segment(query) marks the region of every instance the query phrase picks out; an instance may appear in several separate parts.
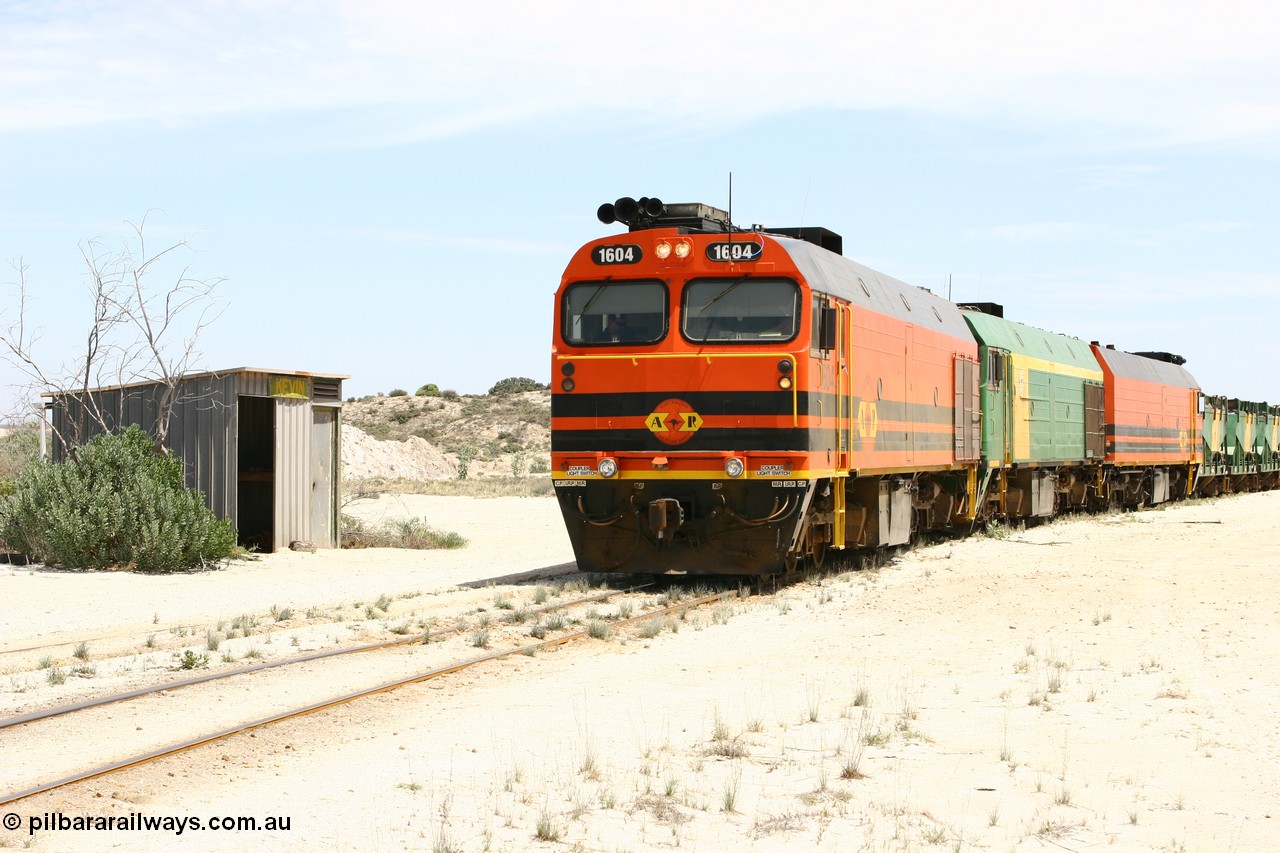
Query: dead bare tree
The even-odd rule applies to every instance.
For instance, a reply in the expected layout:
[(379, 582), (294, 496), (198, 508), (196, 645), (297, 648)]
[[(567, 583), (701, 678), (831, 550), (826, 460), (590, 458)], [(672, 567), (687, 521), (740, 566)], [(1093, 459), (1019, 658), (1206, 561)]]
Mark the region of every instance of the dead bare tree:
[(94, 238), (80, 244), (92, 309), (82, 349), (55, 370), (45, 367), (35, 354), (40, 335), (30, 322), (31, 290), (28, 266), (20, 259), (12, 264), (17, 272), (15, 314), (8, 326), (0, 329), (0, 356), (25, 377), (31, 390), (58, 396), (66, 408), (65, 428), (57, 436), (65, 448), (78, 446), (90, 432), (110, 432), (120, 413), (105, 410), (103, 390), (145, 381), (156, 384), (155, 417), (151, 430), (158, 452), (165, 447), (172, 413), (179, 400), (181, 377), (199, 361), (198, 337), (221, 314), (224, 305), (216, 290), (225, 279), (194, 276), (189, 265), (180, 265), (179, 254), (193, 251), (185, 238), (153, 252), (148, 247), (145, 216), (140, 224), (127, 223), (130, 232), (116, 248)]

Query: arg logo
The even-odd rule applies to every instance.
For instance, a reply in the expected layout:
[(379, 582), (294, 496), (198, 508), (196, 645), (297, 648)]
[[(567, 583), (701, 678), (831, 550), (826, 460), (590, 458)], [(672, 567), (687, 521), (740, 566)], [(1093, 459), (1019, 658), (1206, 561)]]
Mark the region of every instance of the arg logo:
[(680, 399), (673, 398), (662, 401), (646, 419), (646, 426), (662, 443), (673, 446), (684, 444), (702, 427), (704, 421), (699, 414), (695, 412), (690, 404)]

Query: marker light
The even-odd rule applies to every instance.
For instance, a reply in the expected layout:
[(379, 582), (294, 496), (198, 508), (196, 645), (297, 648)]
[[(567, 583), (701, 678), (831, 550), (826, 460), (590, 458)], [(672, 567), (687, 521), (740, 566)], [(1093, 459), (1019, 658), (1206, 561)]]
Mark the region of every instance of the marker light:
[(778, 387), (783, 390), (790, 390), (793, 383), (790, 376), (784, 375), (778, 379)]
[(562, 380), (561, 386), (563, 391), (567, 392), (571, 392), (576, 388), (576, 384), (572, 378), (567, 377)]
[(611, 458), (602, 458), (598, 465), (598, 472), (604, 478), (612, 478), (617, 474), (618, 470), (617, 462)]
[(683, 259), (689, 257), (692, 251), (692, 246), (690, 242), (686, 240), (682, 240), (677, 242), (674, 248), (674, 252), (677, 258)]
[(793, 368), (792, 360), (788, 359), (783, 359), (778, 362), (777, 368), (780, 373), (787, 374), (791, 372)]
[(561, 371), (564, 376), (571, 376), (575, 371), (575, 367), (573, 363), (567, 361), (561, 364)]
[(742, 476), (745, 467), (742, 459), (734, 457), (729, 457), (725, 463), (725, 473), (732, 478), (737, 478)]
[(671, 255), (672, 251), (671, 243), (666, 240), (660, 240), (655, 247), (655, 256), (660, 260), (666, 259)]

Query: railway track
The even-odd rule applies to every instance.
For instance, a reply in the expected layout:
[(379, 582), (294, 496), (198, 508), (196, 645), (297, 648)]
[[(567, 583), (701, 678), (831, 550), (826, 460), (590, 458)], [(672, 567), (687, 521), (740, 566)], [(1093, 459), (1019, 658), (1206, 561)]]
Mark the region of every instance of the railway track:
[[(92, 708), (195, 685), (322, 659), (398, 647), (418, 643), (428, 643), (466, 630), (466, 626), (456, 625), (415, 636), (314, 652), (248, 666), (208, 673), (190, 678), (156, 684), (122, 693), (103, 696), (79, 702), (0, 719), (0, 730), (22, 724), (42, 720)], [(537, 617), (598, 602), (647, 587), (652, 584), (641, 584), (624, 589), (615, 589), (571, 601), (548, 605), (527, 611), (527, 617)]]
[[(113, 644), (124, 646), (134, 645), (139, 634), (138, 630), (120, 630), (94, 637), (54, 638), (45, 642), (22, 646), (6, 647), (0, 646), (0, 659), (41, 652), (51, 653), (64, 650), (68, 655), (75, 646), (84, 643), (96, 647)], [(577, 573), (575, 564), (570, 562), (537, 569), (489, 577), (457, 584), (458, 589), (478, 589), (543, 581), (560, 583)], [(143, 633), (161, 636), (182, 634), (195, 631), (203, 626), (190, 622), (171, 624), (155, 624)]]
[[(588, 628), (469, 657), (457, 657), (422, 670), (329, 695), (315, 701), (288, 707), (177, 741), (77, 770), (0, 795), (0, 805), (11, 803), (51, 790), (120, 771), (250, 731), (411, 685), (458, 673), (480, 665), (516, 655), (532, 655), (547, 649), (599, 635), (594, 620)], [(148, 696), (168, 696), (178, 688), (219, 681), (230, 682), (261, 672), (294, 665), (303, 666), (324, 660), (421, 643), (420, 636), (313, 654), (208, 675), (1, 720), (0, 729), (22, 732), (22, 726), (39, 726), (47, 720), (84, 713), (109, 712), (116, 705)], [(670, 616), (675, 613), (739, 596), (739, 590), (702, 595), (606, 622), (612, 630)], [(552, 606), (547, 613), (585, 606), (611, 598), (639, 594), (633, 590), (612, 590)], [(9, 750), (12, 767), (21, 764), (21, 751)], [(442, 640), (446, 634), (459, 634), (465, 629), (458, 627), (437, 632)], [(85, 729), (93, 728), (96, 722), (90, 720)]]

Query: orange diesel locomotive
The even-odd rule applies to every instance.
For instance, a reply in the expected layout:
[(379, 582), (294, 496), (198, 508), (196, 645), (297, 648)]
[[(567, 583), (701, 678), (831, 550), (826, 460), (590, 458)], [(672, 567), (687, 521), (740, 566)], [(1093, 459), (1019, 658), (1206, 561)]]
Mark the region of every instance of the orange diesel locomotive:
[(573, 255), (557, 291), (552, 373), (552, 459), (554, 486), (581, 570), (772, 575), (795, 569), (804, 560), (820, 565), (828, 549), (906, 544), (915, 528), (948, 527), (976, 518), (980, 446), (978, 347), (959, 308), (950, 302), (841, 257), (840, 237), (822, 228), (734, 229), (726, 212), (707, 206), (625, 198), (599, 208), (600, 220), (627, 224), (629, 231), (590, 242)]

